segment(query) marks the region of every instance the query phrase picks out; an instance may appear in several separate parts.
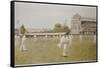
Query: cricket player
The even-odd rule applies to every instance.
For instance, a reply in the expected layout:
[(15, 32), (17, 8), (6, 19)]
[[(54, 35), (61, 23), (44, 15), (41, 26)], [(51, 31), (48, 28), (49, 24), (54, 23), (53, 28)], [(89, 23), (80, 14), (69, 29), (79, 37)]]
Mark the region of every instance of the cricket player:
[(68, 48), (70, 44), (70, 40), (69, 33), (67, 33), (63, 35), (60, 40), (60, 43), (58, 44), (59, 48), (62, 48), (63, 50), (62, 55), (63, 57), (67, 57), (68, 55)]
[(26, 38), (25, 33), (22, 38), (20, 49), (22, 51), (28, 50), (26, 48), (25, 42)]

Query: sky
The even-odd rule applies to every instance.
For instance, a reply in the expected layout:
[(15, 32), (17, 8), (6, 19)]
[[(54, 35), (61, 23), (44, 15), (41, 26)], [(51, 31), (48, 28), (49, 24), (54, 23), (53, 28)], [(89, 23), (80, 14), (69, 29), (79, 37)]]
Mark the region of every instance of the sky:
[(63, 25), (65, 24), (70, 27), (72, 18), (74, 15), (78, 13), (81, 17), (96, 18), (96, 7), (91, 7), (81, 6), (77, 6), (73, 5), (75, 6), (67, 5), (60, 5), (54, 4), (56, 5), (52, 4), (44, 4), (34, 3), (30, 3), (16, 2), (15, 5), (15, 28), (17, 28), (21, 26), (22, 24), (27, 28), (42, 29), (51, 29), (53, 28), (55, 24), (59, 23)]

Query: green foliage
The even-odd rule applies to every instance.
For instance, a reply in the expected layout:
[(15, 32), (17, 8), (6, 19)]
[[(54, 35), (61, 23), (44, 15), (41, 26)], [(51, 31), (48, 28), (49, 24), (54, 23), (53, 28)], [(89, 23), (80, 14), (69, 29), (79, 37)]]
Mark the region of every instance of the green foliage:
[(57, 23), (59, 24), (55, 24), (55, 28), (61, 28), (61, 24)]
[(68, 26), (64, 25), (62, 27), (62, 25), (58, 23), (56, 24), (55, 25), (53, 31), (54, 32), (70, 32), (70, 28), (69, 30)]
[(65, 32), (70, 32), (70, 30), (68, 26), (64, 25), (63, 27), (62, 25), (62, 31)]

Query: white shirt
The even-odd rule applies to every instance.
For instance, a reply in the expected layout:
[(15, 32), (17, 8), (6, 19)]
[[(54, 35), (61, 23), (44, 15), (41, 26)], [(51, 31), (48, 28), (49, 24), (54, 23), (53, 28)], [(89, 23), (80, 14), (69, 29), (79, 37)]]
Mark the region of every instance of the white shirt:
[(67, 35), (66, 37), (62, 36), (60, 42), (60, 43), (64, 43), (62, 44), (67, 43), (69, 42), (69, 37)]

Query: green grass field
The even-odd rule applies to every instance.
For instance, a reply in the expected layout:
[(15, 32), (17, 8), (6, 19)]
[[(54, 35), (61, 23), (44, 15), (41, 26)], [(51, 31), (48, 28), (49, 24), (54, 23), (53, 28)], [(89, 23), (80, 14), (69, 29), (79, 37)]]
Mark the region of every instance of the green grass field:
[(72, 44), (68, 49), (68, 57), (63, 57), (62, 54), (62, 49), (57, 46), (57, 45), (59, 42), (58, 38), (57, 40), (56, 38), (55, 40), (51, 38), (52, 39), (44, 40), (40, 40), (34, 41), (33, 39), (27, 38), (26, 42), (25, 42), (27, 47), (27, 51), (20, 51), (20, 46), (19, 42), (20, 44), (20, 39), (19, 39), (15, 48), (15, 63), (16, 65), (27, 64), (32, 64), (47, 63), (51, 63), (64, 62), (68, 62), (66, 63), (73, 61), (77, 61), (75, 62), (80, 61), (95, 61), (96, 59), (96, 43), (93, 42), (92, 39), (90, 40), (86, 38), (83, 38), (82, 42), (81, 40), (80, 42), (79, 37), (75, 37), (72, 42)]

